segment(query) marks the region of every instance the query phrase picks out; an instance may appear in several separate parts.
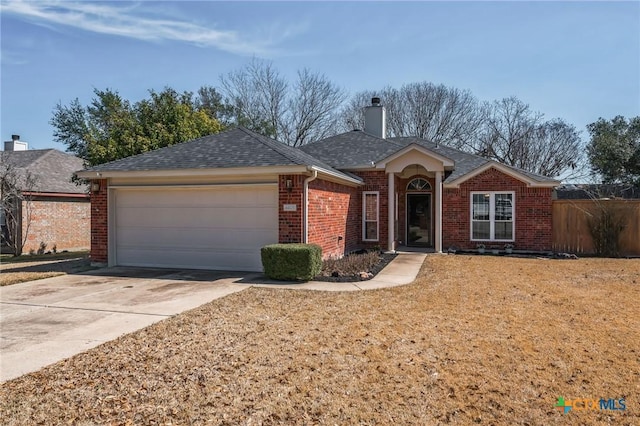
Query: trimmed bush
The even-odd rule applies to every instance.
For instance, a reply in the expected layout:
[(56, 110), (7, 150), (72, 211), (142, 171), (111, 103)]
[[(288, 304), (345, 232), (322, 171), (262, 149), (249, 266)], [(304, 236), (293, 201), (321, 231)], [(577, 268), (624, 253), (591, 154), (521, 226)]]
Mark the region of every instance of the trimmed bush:
[(322, 265), (322, 250), (320, 246), (313, 244), (273, 244), (261, 247), (261, 256), (264, 273), (268, 278), (278, 280), (310, 280), (320, 273)]

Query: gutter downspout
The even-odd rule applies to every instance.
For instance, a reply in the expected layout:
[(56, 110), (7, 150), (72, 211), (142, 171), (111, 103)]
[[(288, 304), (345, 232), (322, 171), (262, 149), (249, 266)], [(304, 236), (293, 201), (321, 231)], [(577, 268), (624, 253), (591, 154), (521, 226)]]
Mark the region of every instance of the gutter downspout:
[(312, 181), (316, 179), (318, 175), (318, 171), (309, 167), (308, 170), (313, 172), (313, 174), (305, 179), (303, 185), (304, 209), (302, 229), (303, 229), (303, 243), (306, 244), (308, 243), (308, 207), (309, 203), (308, 198), (308, 184)]

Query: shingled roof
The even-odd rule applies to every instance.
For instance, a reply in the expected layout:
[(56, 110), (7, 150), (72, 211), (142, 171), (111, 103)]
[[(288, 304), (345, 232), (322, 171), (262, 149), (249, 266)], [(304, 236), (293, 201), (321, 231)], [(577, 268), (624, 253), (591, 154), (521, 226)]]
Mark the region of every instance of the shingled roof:
[(148, 152), (92, 167), (88, 172), (171, 170), (184, 169), (233, 168), (279, 166), (315, 166), (353, 181), (353, 176), (335, 169), (330, 165), (300, 150), (254, 132), (242, 127), (238, 127), (230, 130)]
[[(444, 182), (446, 183), (454, 181), (467, 174), (494, 161), (489, 159), (440, 144), (436, 144), (427, 140), (415, 137), (402, 137), (398, 138), (391, 138), (392, 141), (406, 146), (411, 144), (415, 144), (423, 146), (428, 149), (454, 161), (455, 165), (455, 169), (447, 178)], [(518, 173), (526, 176), (536, 182), (542, 183), (547, 182), (555, 182), (551, 178), (500, 163), (501, 165), (510, 169)]]
[[(436, 144), (427, 140), (415, 137), (402, 137), (382, 139), (361, 131), (352, 131), (324, 139), (301, 147), (302, 150), (326, 162), (336, 168), (346, 170), (372, 166), (376, 163), (383, 160), (398, 151), (412, 144), (416, 144), (453, 161), (455, 166), (451, 174), (445, 179), (445, 183), (451, 182), (493, 161), (491, 160), (440, 144)], [(525, 171), (514, 167), (503, 165), (516, 172), (522, 174), (539, 183), (554, 181), (546, 177)]]
[[(87, 192), (87, 185), (77, 185), (71, 180), (74, 172), (83, 167), (83, 160), (72, 155), (53, 149), (45, 149), (43, 150), (9, 151), (1, 151), (0, 158), (3, 165), (15, 168), (21, 179), (21, 190), (30, 190), (34, 192), (51, 193), (82, 194)], [(30, 173), (35, 179), (35, 184), (33, 188), (25, 188), (25, 174)]]
[(371, 167), (373, 163), (385, 158), (402, 149), (405, 145), (396, 142), (390, 139), (382, 139), (359, 130), (344, 133), (302, 146), (301, 150), (339, 169), (355, 169), (365, 167)]
[[(443, 182), (449, 183), (488, 164), (495, 163), (491, 160), (456, 149), (415, 137), (404, 137), (383, 139), (361, 131), (352, 131), (334, 136), (296, 148), (284, 144), (249, 130), (241, 126), (234, 129), (96, 166), (90, 168), (87, 172), (150, 171), (188, 169), (235, 168), (279, 166), (313, 166), (350, 180), (362, 180), (348, 171), (370, 167), (412, 144), (421, 146), (450, 160), (455, 164), (454, 169)], [(547, 184), (555, 180), (509, 166), (502, 165), (536, 182)]]

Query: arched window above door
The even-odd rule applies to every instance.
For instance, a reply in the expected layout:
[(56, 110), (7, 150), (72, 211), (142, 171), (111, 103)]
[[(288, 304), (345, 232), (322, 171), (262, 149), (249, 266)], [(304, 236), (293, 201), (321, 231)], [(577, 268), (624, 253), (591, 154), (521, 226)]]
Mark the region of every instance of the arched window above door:
[(423, 178), (416, 178), (412, 180), (411, 180), (407, 186), (407, 190), (410, 191), (429, 191), (431, 190), (431, 186), (429, 182), (425, 179)]

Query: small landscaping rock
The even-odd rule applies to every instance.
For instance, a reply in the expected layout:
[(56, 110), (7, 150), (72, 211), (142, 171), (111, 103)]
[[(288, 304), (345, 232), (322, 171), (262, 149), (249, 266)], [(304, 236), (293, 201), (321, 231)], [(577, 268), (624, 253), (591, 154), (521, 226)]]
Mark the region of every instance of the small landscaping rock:
[(373, 276), (374, 275), (368, 272), (364, 272), (364, 271), (358, 274), (361, 280), (367, 280), (372, 278)]

